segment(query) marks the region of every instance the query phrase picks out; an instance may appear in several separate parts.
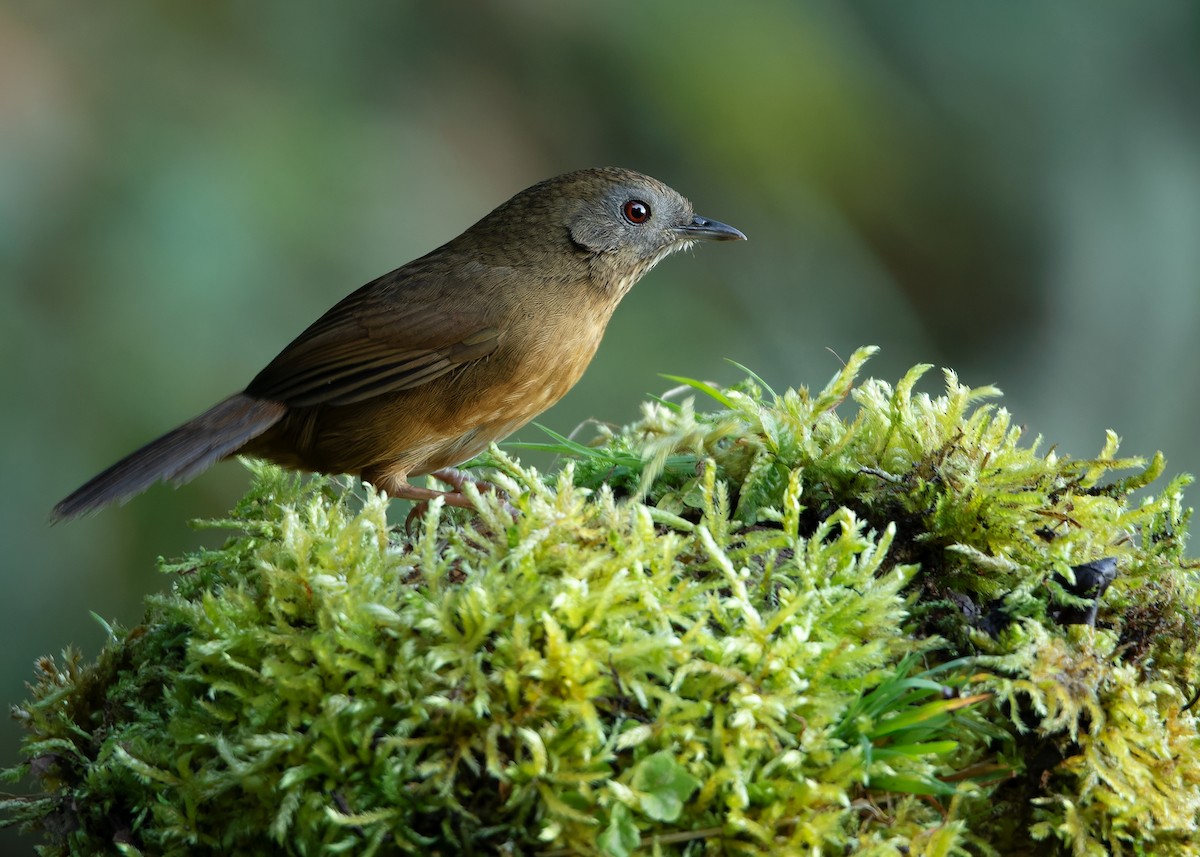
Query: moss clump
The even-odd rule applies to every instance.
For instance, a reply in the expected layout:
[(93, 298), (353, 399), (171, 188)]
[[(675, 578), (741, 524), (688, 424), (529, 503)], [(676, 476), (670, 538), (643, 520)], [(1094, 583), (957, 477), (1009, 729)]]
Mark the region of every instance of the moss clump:
[[(303, 480), (255, 462), (256, 485), (223, 525), (238, 532), (224, 547), (164, 568), (175, 576), (171, 593), (150, 599), (143, 625), (117, 630), (95, 664), (83, 667), (77, 654), (41, 661), (32, 700), (16, 711), (28, 726), (27, 763), (8, 776), (34, 775), (45, 792), (5, 803), (8, 820), (41, 830), (44, 854), (633, 854), (1200, 854), (1200, 743), (1188, 698), (1198, 678), (1196, 565), (1184, 558), (1183, 477), (1140, 503), (1130, 496), (1162, 472), (1162, 461), (1118, 460), (1112, 434), (1096, 460), (1073, 461), (1023, 445), (1007, 414), (949, 375), (943, 397), (914, 394), (923, 366), (895, 385), (853, 379), (870, 352), (863, 349), (823, 391), (775, 394), (756, 382), (723, 391), (689, 381), (720, 404), (716, 413), (656, 401), (639, 421), (587, 448), (561, 439), (555, 446), (576, 456), (548, 482), (494, 450), (487, 460), (517, 515), (490, 493), (478, 498), (478, 514), (451, 513), (434, 503), (410, 538), (388, 524), (386, 500), (327, 479)], [(1099, 600), (1095, 626), (1058, 624), (1097, 599), (1077, 586), (1077, 568), (1106, 559), (1118, 576)]]

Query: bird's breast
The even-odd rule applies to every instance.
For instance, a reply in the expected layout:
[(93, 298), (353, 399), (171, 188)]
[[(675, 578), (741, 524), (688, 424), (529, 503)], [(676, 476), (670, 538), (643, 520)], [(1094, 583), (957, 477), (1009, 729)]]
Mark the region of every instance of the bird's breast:
[(564, 396), (580, 379), (599, 347), (610, 312), (592, 312), (586, 312), (573, 317), (547, 316), (534, 313), (509, 332), (495, 357), (497, 362), (509, 363), (507, 383), (495, 385), (491, 398), (494, 405), (492, 418), (506, 417), (511, 420), (527, 421), (551, 406)]

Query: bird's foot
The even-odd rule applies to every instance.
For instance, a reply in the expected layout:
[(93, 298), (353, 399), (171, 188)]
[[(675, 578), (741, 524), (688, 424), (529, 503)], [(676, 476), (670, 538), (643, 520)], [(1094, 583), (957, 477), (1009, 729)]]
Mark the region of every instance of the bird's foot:
[[(428, 474), (439, 481), (451, 486), (455, 490), (443, 491), (413, 485), (406, 480), (384, 479), (372, 483), (392, 497), (414, 501), (414, 505), (405, 519), (405, 532), (411, 535), (413, 523), (426, 514), (430, 501), (440, 497), (446, 505), (458, 508), (469, 509), (476, 508), (470, 497), (464, 494), (462, 488), (468, 484), (474, 485), (479, 492), (491, 491), (500, 494), (496, 486), (486, 481), (473, 479), (468, 473), (452, 468), (445, 468)], [(505, 501), (505, 509), (515, 516), (517, 511)]]
[(455, 492), (461, 494), (463, 487), (468, 484), (473, 484), (480, 493), (498, 490), (495, 485), (487, 481), (473, 478), (468, 472), (454, 468), (444, 468), (432, 472), (428, 475), (438, 480), (453, 487)]

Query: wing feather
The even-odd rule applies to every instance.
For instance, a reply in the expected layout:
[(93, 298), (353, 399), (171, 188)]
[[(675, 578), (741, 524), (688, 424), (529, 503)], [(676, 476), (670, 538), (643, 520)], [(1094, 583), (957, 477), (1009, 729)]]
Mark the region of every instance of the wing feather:
[(409, 265), (363, 287), (333, 307), (283, 350), (246, 388), (248, 394), (298, 407), (353, 404), (379, 395), (411, 389), (428, 383), (464, 365), (487, 356), (498, 347), (503, 330), (496, 318), (473, 307), (482, 302), (468, 300), (475, 291), (470, 285), (424, 270), (411, 271)]

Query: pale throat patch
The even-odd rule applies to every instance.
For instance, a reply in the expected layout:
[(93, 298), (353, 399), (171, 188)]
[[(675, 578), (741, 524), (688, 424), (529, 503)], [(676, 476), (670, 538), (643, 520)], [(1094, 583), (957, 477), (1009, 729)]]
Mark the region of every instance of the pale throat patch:
[(673, 253), (689, 249), (695, 244), (695, 240), (686, 240), (669, 245), (662, 249), (639, 270), (623, 278), (618, 282), (615, 290), (618, 298), (623, 297), (633, 286), (639, 280), (647, 274), (661, 261)]

